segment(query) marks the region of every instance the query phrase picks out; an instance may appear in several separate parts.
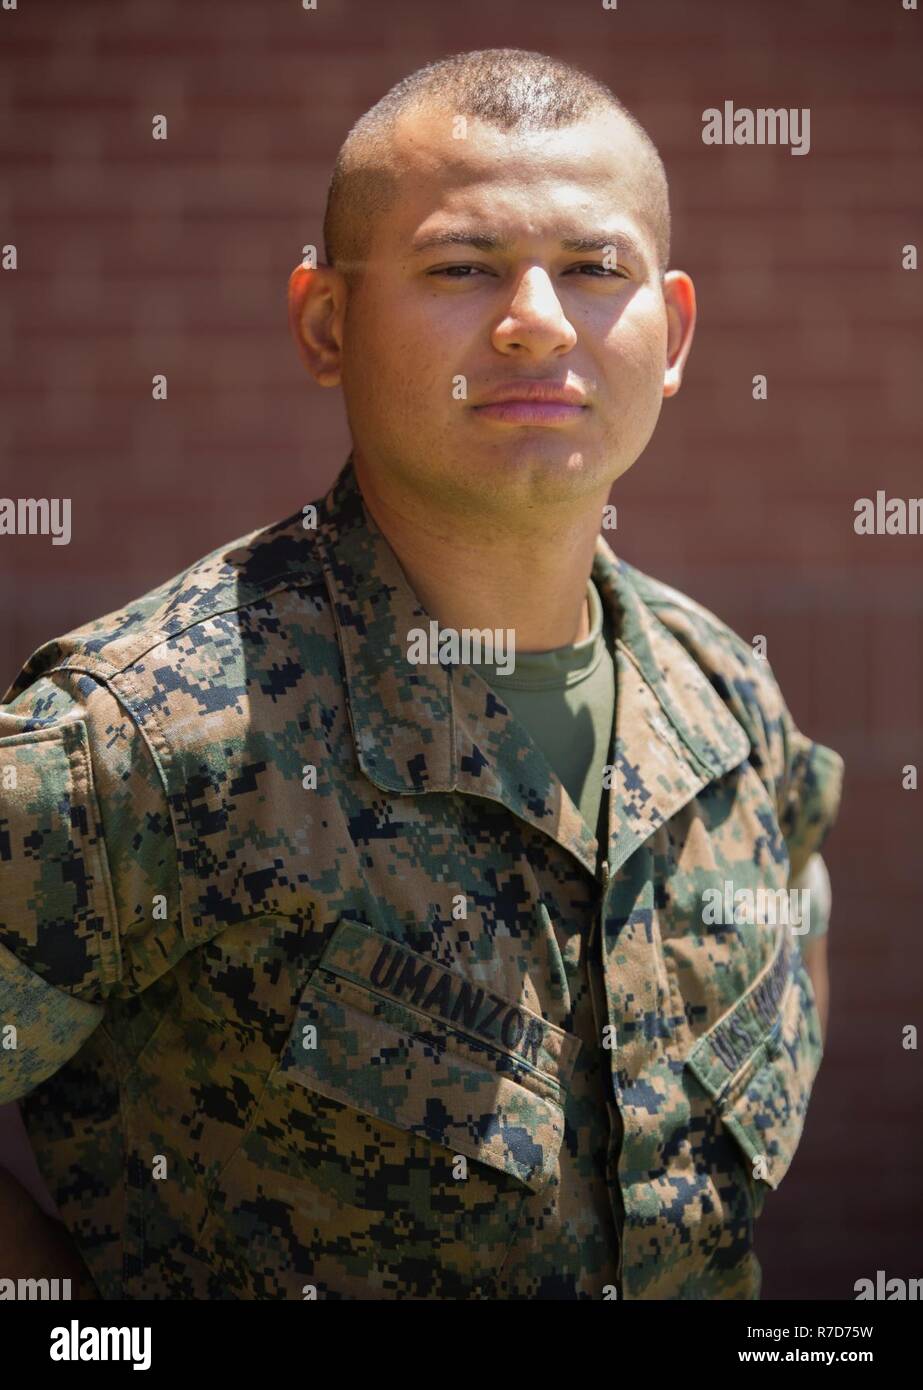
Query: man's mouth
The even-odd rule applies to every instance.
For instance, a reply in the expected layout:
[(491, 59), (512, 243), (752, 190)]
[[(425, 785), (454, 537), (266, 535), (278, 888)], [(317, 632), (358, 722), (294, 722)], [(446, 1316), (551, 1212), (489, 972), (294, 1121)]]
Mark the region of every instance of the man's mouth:
[(571, 405), (563, 402), (545, 401), (508, 400), (476, 406), (475, 411), (481, 417), (497, 421), (525, 425), (550, 425), (571, 423), (580, 417), (589, 407), (582, 405)]
[(502, 384), (486, 394), (473, 405), (477, 414), (490, 420), (523, 425), (552, 425), (573, 423), (588, 409), (585, 390), (574, 383), (555, 382), (547, 379), (522, 379)]

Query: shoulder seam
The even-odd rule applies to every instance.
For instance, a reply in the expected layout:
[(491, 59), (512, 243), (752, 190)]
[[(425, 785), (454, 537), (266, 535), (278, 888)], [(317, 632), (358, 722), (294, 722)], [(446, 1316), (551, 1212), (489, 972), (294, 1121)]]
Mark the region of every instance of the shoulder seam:
[[(163, 762), (171, 760), (172, 751), (161, 721), (145, 699), (133, 687), (127, 692), (121, 693), (112, 680), (95, 671), (76, 667), (58, 666), (50, 669), (63, 671), (65, 675), (73, 671), (88, 674), (106, 689), (135, 728), (155, 769), (170, 820), (171, 832), (177, 856), (177, 870), (181, 879), (180, 854), (182, 839), (177, 830), (175, 811)], [(122, 926), (113, 897), (111, 907), (119, 942), (119, 956), (121, 961)], [(181, 929), (186, 936), (183, 893), (180, 882), (177, 887)], [(137, 709), (126, 701), (124, 693), (129, 693), (136, 705), (145, 711), (149, 725), (138, 717)], [(112, 673), (115, 678), (122, 677), (131, 687), (131, 677), (127, 671), (117, 670)], [(88, 746), (88, 754), (92, 768), (92, 754)]]
[[(225, 607), (215, 607), (181, 627), (169, 632), (161, 627), (151, 634), (152, 640), (140, 649), (132, 648), (130, 654), (122, 664), (118, 665), (93, 654), (78, 650), (52, 666), (45, 668), (42, 674), (47, 674), (54, 670), (69, 671), (84, 671), (102, 680), (107, 680), (127, 672), (143, 657), (165, 643), (209, 622), (221, 615), (238, 612), (276, 594), (316, 584), (323, 584), (323, 576), (320, 572), (309, 580), (304, 578), (277, 584), (275, 588), (268, 587), (242, 601)], [(285, 576), (279, 575), (265, 582), (269, 586)], [(139, 641), (144, 635), (139, 634)]]

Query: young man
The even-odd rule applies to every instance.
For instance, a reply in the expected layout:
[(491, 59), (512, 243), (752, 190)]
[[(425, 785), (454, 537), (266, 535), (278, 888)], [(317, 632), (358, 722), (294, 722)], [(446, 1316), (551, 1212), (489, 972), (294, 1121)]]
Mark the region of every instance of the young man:
[(325, 221), (326, 264), (291, 274), (291, 325), (314, 380), (343, 390), (354, 448), (325, 498), (291, 518), (221, 549), (142, 599), (39, 650), (6, 695), (0, 714), (0, 786), (0, 1021), (15, 1026), (16, 1048), (4, 1051), (0, 1100), (18, 1099), (43, 1174), (103, 1298), (758, 1298), (753, 1223), (793, 1160), (822, 1049), (820, 1009), (829, 896), (818, 850), (837, 810), (842, 761), (797, 731), (766, 664), (709, 612), (617, 559), (598, 534), (611, 487), (649, 442), (664, 398), (678, 391), (696, 320), (692, 280), (668, 266), (669, 216), (664, 170), (646, 134), (596, 80), (539, 54), (505, 50), (457, 55), (406, 78), (354, 127), (337, 160)]

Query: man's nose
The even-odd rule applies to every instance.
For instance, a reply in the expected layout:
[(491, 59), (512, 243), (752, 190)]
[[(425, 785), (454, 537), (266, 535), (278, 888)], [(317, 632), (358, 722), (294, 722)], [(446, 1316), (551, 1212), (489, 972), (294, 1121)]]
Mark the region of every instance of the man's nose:
[(533, 265), (516, 280), (512, 296), (502, 317), (494, 328), (492, 336), (494, 346), (500, 351), (507, 352), (523, 350), (539, 355), (568, 350), (575, 344), (577, 335), (566, 315), (549, 276), (543, 268)]

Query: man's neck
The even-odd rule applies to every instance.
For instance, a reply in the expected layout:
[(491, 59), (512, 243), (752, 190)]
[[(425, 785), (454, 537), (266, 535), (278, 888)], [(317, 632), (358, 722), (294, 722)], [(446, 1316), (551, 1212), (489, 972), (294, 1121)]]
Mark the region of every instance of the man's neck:
[(517, 652), (541, 652), (569, 645), (587, 638), (590, 632), (587, 590), (605, 496), (587, 499), (581, 511), (542, 518), (531, 513), (527, 532), (498, 528), (492, 520), (468, 516), (463, 521), (409, 494), (386, 494), (358, 463), (355, 471), (366, 508), (394, 552), (416, 596), (442, 629), (513, 629)]

